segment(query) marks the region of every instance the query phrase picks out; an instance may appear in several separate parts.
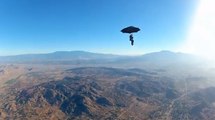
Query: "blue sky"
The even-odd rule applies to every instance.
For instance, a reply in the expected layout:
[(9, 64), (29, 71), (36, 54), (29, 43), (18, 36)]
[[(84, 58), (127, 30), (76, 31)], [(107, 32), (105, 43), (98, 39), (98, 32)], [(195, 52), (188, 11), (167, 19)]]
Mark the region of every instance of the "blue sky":
[[(192, 17), (198, 4), (197, 0), (119, 0), (0, 0), (0, 55), (8, 55), (32, 53), (44, 53), (58, 51), (64, 51), (81, 50), (94, 52), (120, 54), (141, 54), (163, 50), (176, 50), (176, 48), (182, 44), (186, 37), (188, 29), (192, 21)], [(129, 34), (124, 34), (120, 32), (121, 29), (131, 25), (139, 27), (141, 31), (134, 34), (134, 39), (135, 41), (134, 46), (131, 46), (128, 38)]]

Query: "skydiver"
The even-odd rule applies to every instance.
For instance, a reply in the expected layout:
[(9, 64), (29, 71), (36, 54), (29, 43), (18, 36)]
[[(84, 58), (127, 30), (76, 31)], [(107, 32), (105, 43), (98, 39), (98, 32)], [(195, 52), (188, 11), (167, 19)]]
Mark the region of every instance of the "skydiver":
[(134, 43), (133, 36), (131, 33), (129, 37), (130, 39), (132, 47)]

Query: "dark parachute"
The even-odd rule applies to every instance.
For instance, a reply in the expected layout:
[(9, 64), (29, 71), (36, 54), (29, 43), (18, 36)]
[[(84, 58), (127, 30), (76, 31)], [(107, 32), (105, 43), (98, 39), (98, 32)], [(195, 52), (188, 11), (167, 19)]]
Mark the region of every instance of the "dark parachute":
[(132, 47), (134, 43), (133, 37), (133, 34), (131, 34), (139, 31), (140, 31), (140, 28), (134, 27), (135, 26), (130, 26), (128, 27), (127, 27), (121, 30), (122, 33), (129, 33), (130, 34), (129, 39), (131, 42)]

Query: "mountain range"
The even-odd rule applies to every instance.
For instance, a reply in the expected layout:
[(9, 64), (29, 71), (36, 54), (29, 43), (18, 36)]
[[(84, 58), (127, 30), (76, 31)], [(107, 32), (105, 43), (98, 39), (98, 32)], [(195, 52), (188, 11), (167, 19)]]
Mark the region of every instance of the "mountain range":
[(167, 64), (182, 63), (197, 63), (202, 61), (201, 59), (196, 56), (189, 54), (181, 53), (177, 53), (169, 51), (165, 51), (155, 52), (137, 56), (130, 56), (120, 55), (108, 54), (94, 53), (82, 51), (58, 51), (58, 52), (43, 54), (26, 54), (22, 55), (6, 56), (0, 56), (0, 62), (23, 63), (27, 63), (25, 62), (34, 63), (48, 63), (46, 62), (53, 63), (51, 62), (56, 63), (56, 62), (61, 63), (73, 64), (78, 62), (78, 63), (82, 64), (86, 63), (90, 64), (91, 63), (97, 63), (104, 64), (109, 63), (116, 64), (120, 63), (121, 65), (122, 63), (129, 64), (136, 63), (136, 64), (140, 63), (140, 64), (144, 63), (158, 65), (162, 62), (163, 65)]
[(82, 51), (58, 51), (56, 52), (44, 54), (25, 54), (21, 55), (5, 56), (1, 56), (0, 59), (2, 61), (34, 61), (47, 61), (54, 60), (52, 61), (61, 60), (84, 60), (101, 59), (106, 59), (118, 57), (120, 57), (116, 55), (106, 54), (104, 54), (94, 53)]
[(167, 51), (156, 52), (137, 56), (127, 56), (93, 53), (81, 51), (74, 51), (68, 52), (62, 51), (46, 54), (34, 54), (0, 57), (0, 119), (33, 120), (45, 119), (56, 120), (72, 119), (77, 120), (105, 119), (110, 120), (152, 120), (156, 119), (175, 120), (187, 119), (188, 120), (211, 120), (215, 119), (215, 95), (213, 91), (215, 90), (215, 73), (214, 66), (205, 66), (206, 61), (190, 54), (178, 53)]
[[(30, 72), (26, 74), (23, 74), (16, 78), (5, 82), (4, 92), (0, 95), (0, 118), (5, 119), (14, 119), (21, 120), (25, 119), (29, 120), (48, 119), (54, 120), (73, 119), (75, 120), (106, 119), (130, 120), (129, 119), (137, 120), (172, 119), (172, 120), (189, 119), (191, 120), (214, 119), (215, 109), (214, 105), (215, 101), (215, 95), (214, 93), (215, 87), (211, 86), (206, 88), (190, 89), (185, 92), (186, 86), (178, 85), (185, 82), (179, 82), (168, 76), (160, 76), (160, 72), (151, 72), (139, 69), (124, 69), (101, 67), (82, 67), (80, 68), (74, 68), (56, 72), (52, 72), (48, 71), (44, 72)], [(197, 82), (194, 80), (187, 83), (187, 87), (192, 88), (190, 87), (197, 88), (198, 87), (192, 84)], [(197, 81), (203, 83), (205, 77)]]

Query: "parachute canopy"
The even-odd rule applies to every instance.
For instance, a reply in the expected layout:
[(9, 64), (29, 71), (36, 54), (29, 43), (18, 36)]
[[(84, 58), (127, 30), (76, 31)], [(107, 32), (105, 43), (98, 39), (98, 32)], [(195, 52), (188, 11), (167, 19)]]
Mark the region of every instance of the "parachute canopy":
[(135, 26), (130, 26), (128, 27), (127, 27), (121, 30), (122, 33), (132, 33), (140, 31), (140, 28), (134, 27)]

